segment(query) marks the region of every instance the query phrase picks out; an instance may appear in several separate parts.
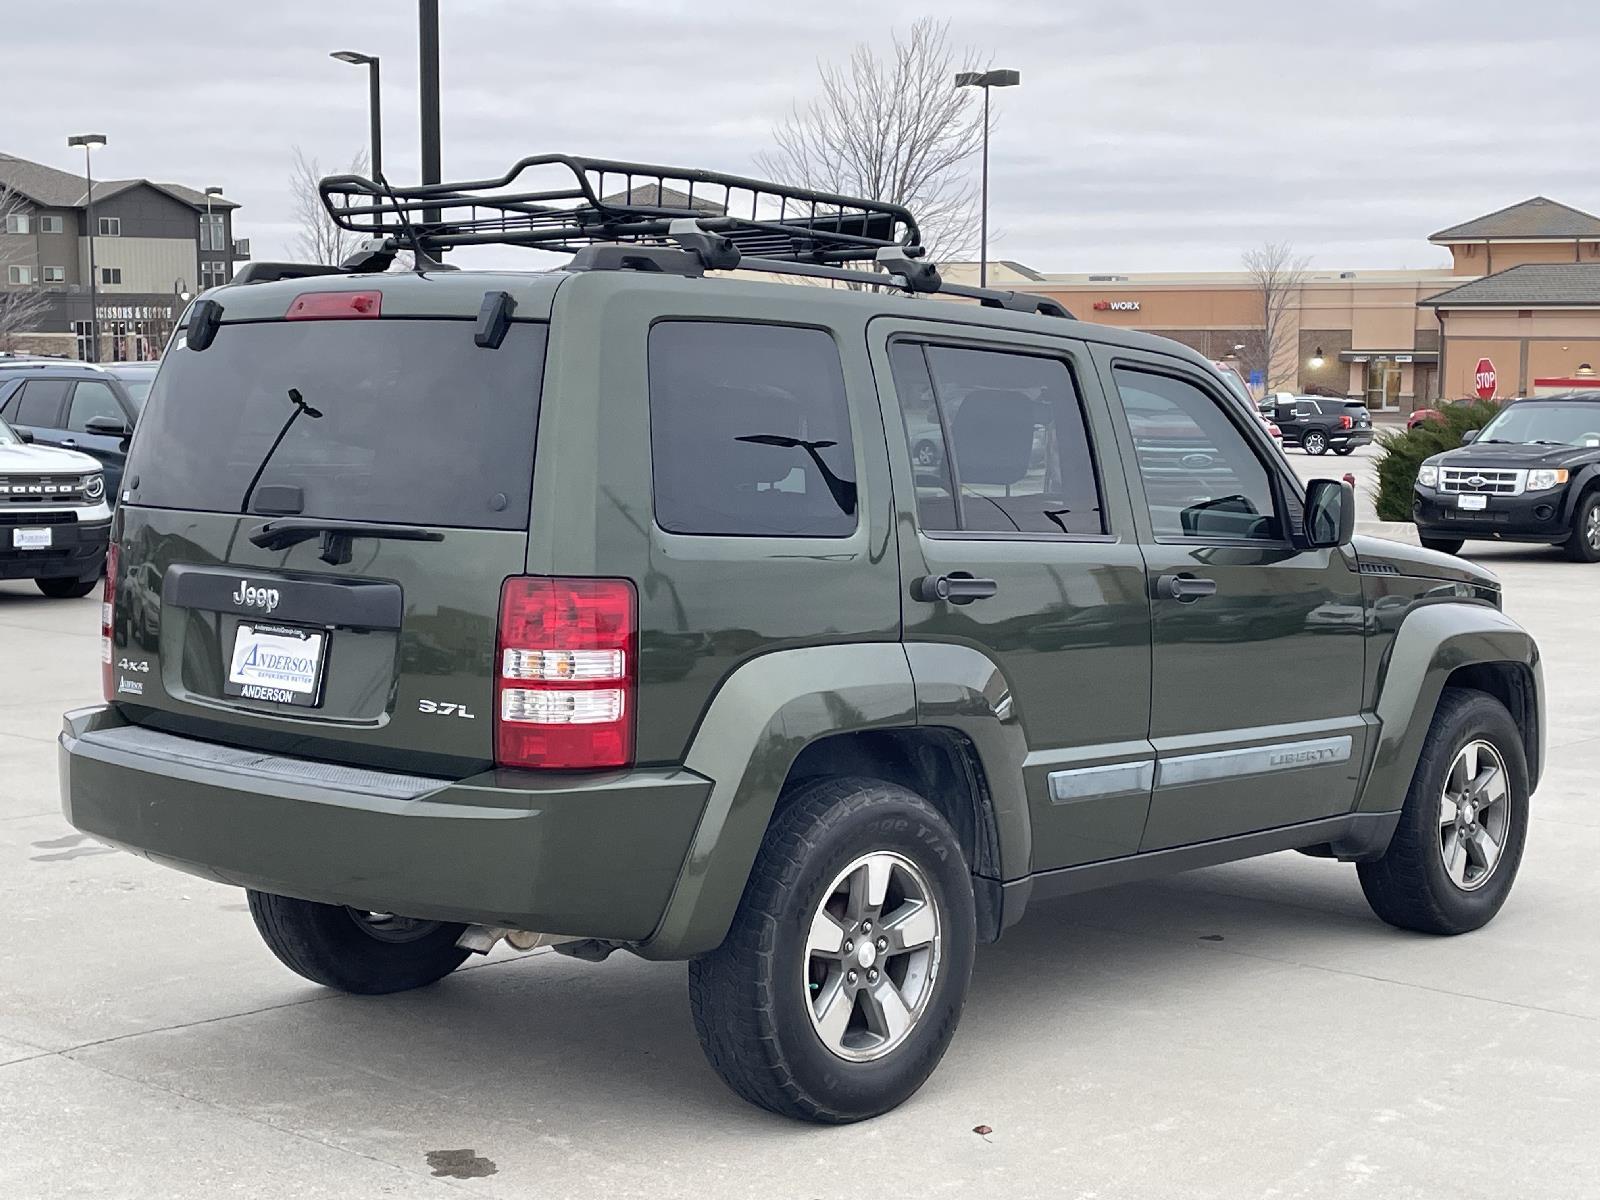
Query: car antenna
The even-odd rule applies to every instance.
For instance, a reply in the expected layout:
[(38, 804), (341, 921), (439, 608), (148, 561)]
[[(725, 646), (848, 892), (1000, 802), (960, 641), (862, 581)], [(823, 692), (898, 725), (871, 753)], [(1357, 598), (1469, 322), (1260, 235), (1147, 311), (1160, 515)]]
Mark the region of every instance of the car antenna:
[(374, 172), (374, 179), (380, 184), (395, 207), (395, 212), (404, 233), (411, 246), (413, 257), (413, 272), (420, 274), (426, 274), (424, 263), (430, 266), (437, 267), (443, 265), (430, 258), (421, 243), (419, 235), (406, 214), (405, 208), (401, 206), (395, 193), (380, 169)]
[(248, 485), (241, 502), (240, 514), (248, 513), (251, 499), (260, 480), (273, 456), (296, 420), (303, 414), (313, 419), (320, 419), (323, 415), (322, 411), (305, 402), (301, 393), (297, 388), (290, 387), (287, 394), (295, 409), (286, 420), (269, 448), (261, 460)]

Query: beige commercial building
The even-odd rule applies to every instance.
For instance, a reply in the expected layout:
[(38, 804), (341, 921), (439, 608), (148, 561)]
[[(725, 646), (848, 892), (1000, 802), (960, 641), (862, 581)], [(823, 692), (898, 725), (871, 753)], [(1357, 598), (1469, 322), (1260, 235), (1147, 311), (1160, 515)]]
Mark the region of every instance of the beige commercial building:
[[(1600, 218), (1539, 196), (1443, 230), (1427, 239), (1450, 255), (1452, 265), (1423, 270), (1308, 270), (1290, 296), (1286, 320), (1292, 326), (1263, 385), (1294, 391), (1319, 391), (1363, 398), (1373, 410), (1406, 410), (1434, 400), (1466, 397), (1476, 392), (1480, 359), (1493, 363), (1498, 396), (1524, 395), (1586, 380), (1600, 363)], [(1013, 262), (990, 263), (989, 285), (1041, 292), (1059, 300), (1081, 319), (1148, 331), (1179, 340), (1215, 360), (1247, 360), (1263, 326), (1261, 291), (1244, 271), (1164, 274), (1043, 274)], [(961, 263), (948, 272), (964, 281), (976, 270)]]

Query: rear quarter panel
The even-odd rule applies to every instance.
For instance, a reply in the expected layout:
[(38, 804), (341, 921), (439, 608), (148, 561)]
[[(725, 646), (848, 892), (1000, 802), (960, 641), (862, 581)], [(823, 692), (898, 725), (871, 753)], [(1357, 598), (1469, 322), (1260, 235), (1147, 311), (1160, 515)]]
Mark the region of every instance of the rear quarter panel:
[[(557, 294), (542, 408), (528, 565), (529, 572), (632, 578), (639, 591), (641, 637), (636, 759), (642, 764), (680, 761), (719, 684), (741, 664), (766, 654), (804, 646), (897, 640), (900, 632), (899, 572), (891, 536), (891, 499), (883, 429), (866, 354), (865, 312), (827, 289), (645, 276), (635, 272), (599, 272), (572, 277)], [(762, 321), (830, 331), (842, 356), (860, 497), (856, 532), (844, 538), (769, 538), (684, 535), (662, 531), (653, 518), (647, 336), (653, 323), (668, 319)]]

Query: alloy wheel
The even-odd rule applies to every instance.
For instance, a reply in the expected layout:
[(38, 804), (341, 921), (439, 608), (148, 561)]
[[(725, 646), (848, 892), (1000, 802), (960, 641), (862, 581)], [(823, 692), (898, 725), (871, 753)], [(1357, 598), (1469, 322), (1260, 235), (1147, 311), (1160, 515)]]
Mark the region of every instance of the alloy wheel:
[(1510, 825), (1512, 800), (1505, 763), (1498, 750), (1490, 743), (1479, 738), (1468, 743), (1457, 754), (1445, 778), (1439, 817), (1439, 845), (1447, 875), (1458, 888), (1469, 892), (1482, 886), (1492, 876), (1502, 857)]
[(1600, 505), (1590, 506), (1585, 523), (1584, 537), (1591, 550), (1600, 553)]
[(912, 861), (896, 853), (881, 851), (860, 856), (845, 867), (825, 890), (810, 924), (803, 967), (808, 1013), (817, 1036), (831, 1053), (847, 1061), (862, 1062), (883, 1057), (904, 1041), (926, 1009), (933, 992), (941, 958), (942, 926), (938, 904), (924, 874)]

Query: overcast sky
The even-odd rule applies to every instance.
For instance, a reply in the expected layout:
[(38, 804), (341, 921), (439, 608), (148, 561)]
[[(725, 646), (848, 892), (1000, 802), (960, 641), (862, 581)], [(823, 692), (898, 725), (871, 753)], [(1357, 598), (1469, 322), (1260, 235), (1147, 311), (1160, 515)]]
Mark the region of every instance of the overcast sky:
[[(443, 0), (442, 73), (445, 178), (492, 176), (526, 153), (557, 150), (746, 172), (789, 106), (814, 94), (817, 64), (927, 14), (950, 18), (952, 40), (1022, 74), (1022, 87), (994, 93), (1001, 118), (991, 149), (993, 253), (1049, 272), (1236, 268), (1241, 249), (1269, 238), (1291, 240), (1321, 268), (1446, 266), (1425, 237), (1436, 229), (1539, 193), (1591, 211), (1600, 210), (1600, 126), (1594, 78), (1600, 5), (1560, 0), (1366, 0), (1316, 4), (1300, 0), (783, 0), (581, 0)], [(96, 174), (223, 186), (242, 206), (237, 227), (262, 258), (285, 255), (294, 229), (286, 183), (294, 144), (332, 170), (366, 143), (365, 71), (327, 58), (344, 47), (383, 56), (386, 172), (395, 180), (417, 179), (415, 5), (406, 0), (286, 0), (194, 6), (191, 0), (75, 0), (70, 17), (5, 21), (7, 110), (0, 124), (0, 150), (76, 171), (63, 139), (72, 132), (106, 132)], [(530, 265), (549, 265), (546, 257), (512, 251)]]

